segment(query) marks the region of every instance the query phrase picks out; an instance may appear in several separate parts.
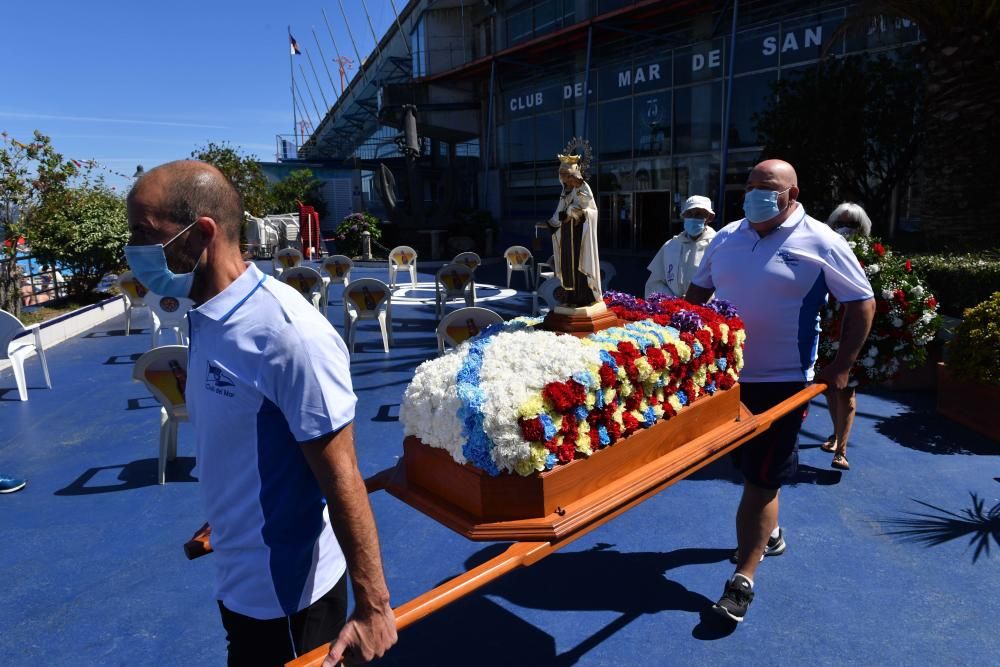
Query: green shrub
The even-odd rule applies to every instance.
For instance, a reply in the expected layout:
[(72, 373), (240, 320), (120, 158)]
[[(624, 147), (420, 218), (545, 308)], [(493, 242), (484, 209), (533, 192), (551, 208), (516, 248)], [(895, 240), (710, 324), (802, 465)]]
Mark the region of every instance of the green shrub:
[(953, 254), (930, 254), (913, 256), (911, 260), (913, 268), (922, 276), (939, 300), (941, 312), (954, 316), (960, 316), (964, 310), (989, 299), (994, 292), (1000, 291), (1000, 251), (994, 250), (973, 253)]
[(954, 336), (948, 345), (948, 367), (958, 377), (981, 382), (1000, 384), (1000, 290), (989, 298), (978, 305), (965, 311), (963, 320), (956, 330)]
[(380, 241), (382, 237), (379, 219), (366, 212), (356, 212), (346, 216), (334, 232), (335, 241), (338, 254), (342, 254), (354, 258), (361, 256), (362, 246), (362, 233), (367, 230), (371, 236), (373, 255), (376, 250), (376, 243)]

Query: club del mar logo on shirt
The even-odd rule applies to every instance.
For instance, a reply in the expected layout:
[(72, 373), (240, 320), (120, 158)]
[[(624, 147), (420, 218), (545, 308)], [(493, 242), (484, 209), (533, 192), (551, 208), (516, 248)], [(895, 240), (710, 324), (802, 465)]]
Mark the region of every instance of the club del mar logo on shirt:
[(230, 388), (236, 386), (233, 381), (220, 367), (213, 365), (210, 361), (206, 364), (208, 369), (205, 386), (207, 390), (226, 397), (235, 397), (234, 393)]

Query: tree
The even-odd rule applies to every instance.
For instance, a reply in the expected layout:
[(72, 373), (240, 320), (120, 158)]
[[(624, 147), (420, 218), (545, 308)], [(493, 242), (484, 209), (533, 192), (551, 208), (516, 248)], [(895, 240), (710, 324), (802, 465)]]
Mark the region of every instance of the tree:
[(31, 229), (44, 205), (57, 202), (65, 195), (67, 183), (78, 171), (72, 162), (67, 161), (52, 148), (50, 138), (36, 130), (29, 145), (22, 143), (1, 132), (0, 159), (0, 308), (19, 316), (21, 309), (19, 272), (16, 259), (21, 239), (31, 240)]
[(926, 119), (920, 182), (922, 228), (929, 243), (936, 247), (981, 247), (1000, 243), (1000, 201), (995, 192), (1000, 175), (1000, 121), (996, 115), (1000, 104), (1000, 3), (996, 0), (868, 0), (861, 5), (862, 12), (850, 22), (863, 28), (871, 21), (886, 15), (909, 19), (918, 24), (923, 40), (919, 48), (919, 58), (926, 72), (921, 91)]
[(322, 219), (325, 215), (326, 211), (320, 192), (322, 181), (315, 178), (313, 172), (306, 168), (291, 171), (285, 178), (272, 185), (270, 191), (271, 200), (269, 213), (287, 213), (297, 210), (297, 201), (314, 206)]
[(220, 170), (233, 184), (242, 197), (245, 210), (256, 216), (264, 216), (269, 210), (270, 195), (267, 182), (259, 165), (255, 159), (242, 153), (241, 149), (232, 146), (225, 142), (218, 144), (210, 142), (205, 146), (201, 147), (192, 152), (191, 157), (212, 164)]
[(66, 286), (71, 294), (82, 295), (93, 291), (107, 273), (119, 270), (124, 267), (124, 249), (129, 237), (125, 201), (101, 183), (93, 184), (87, 182), (80, 187), (68, 189), (56, 205), (45, 205), (37, 219), (32, 225), (30, 240), (33, 253), (41, 262), (66, 267), (73, 273)]
[(786, 159), (796, 167), (803, 204), (818, 218), (823, 220), (840, 201), (851, 201), (861, 204), (867, 211), (878, 234), (887, 236), (893, 191), (898, 186), (905, 186), (914, 168), (921, 138), (922, 116), (919, 94), (922, 72), (907, 58), (901, 55), (894, 59), (884, 56), (869, 58), (862, 56), (825, 60), (803, 76), (777, 81), (769, 107), (755, 118), (757, 130), (764, 145), (764, 156)]

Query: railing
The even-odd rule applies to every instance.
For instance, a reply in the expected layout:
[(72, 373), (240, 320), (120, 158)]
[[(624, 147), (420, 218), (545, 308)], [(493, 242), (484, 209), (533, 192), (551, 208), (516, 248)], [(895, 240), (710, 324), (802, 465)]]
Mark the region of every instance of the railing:
[[(66, 294), (64, 279), (55, 268), (44, 266), (38, 266), (33, 255), (19, 254), (15, 260), (19, 267), (19, 282), (23, 306), (37, 306), (51, 300), (58, 299)], [(7, 262), (0, 262), (1, 265)]]

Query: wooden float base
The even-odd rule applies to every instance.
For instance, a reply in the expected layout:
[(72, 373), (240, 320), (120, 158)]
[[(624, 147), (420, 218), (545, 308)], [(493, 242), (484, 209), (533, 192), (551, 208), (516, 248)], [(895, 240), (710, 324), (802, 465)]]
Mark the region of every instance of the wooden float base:
[(578, 337), (584, 337), (590, 334), (609, 328), (622, 325), (621, 320), (601, 302), (585, 308), (569, 308), (558, 306), (550, 311), (538, 328), (545, 330), (569, 334)]

